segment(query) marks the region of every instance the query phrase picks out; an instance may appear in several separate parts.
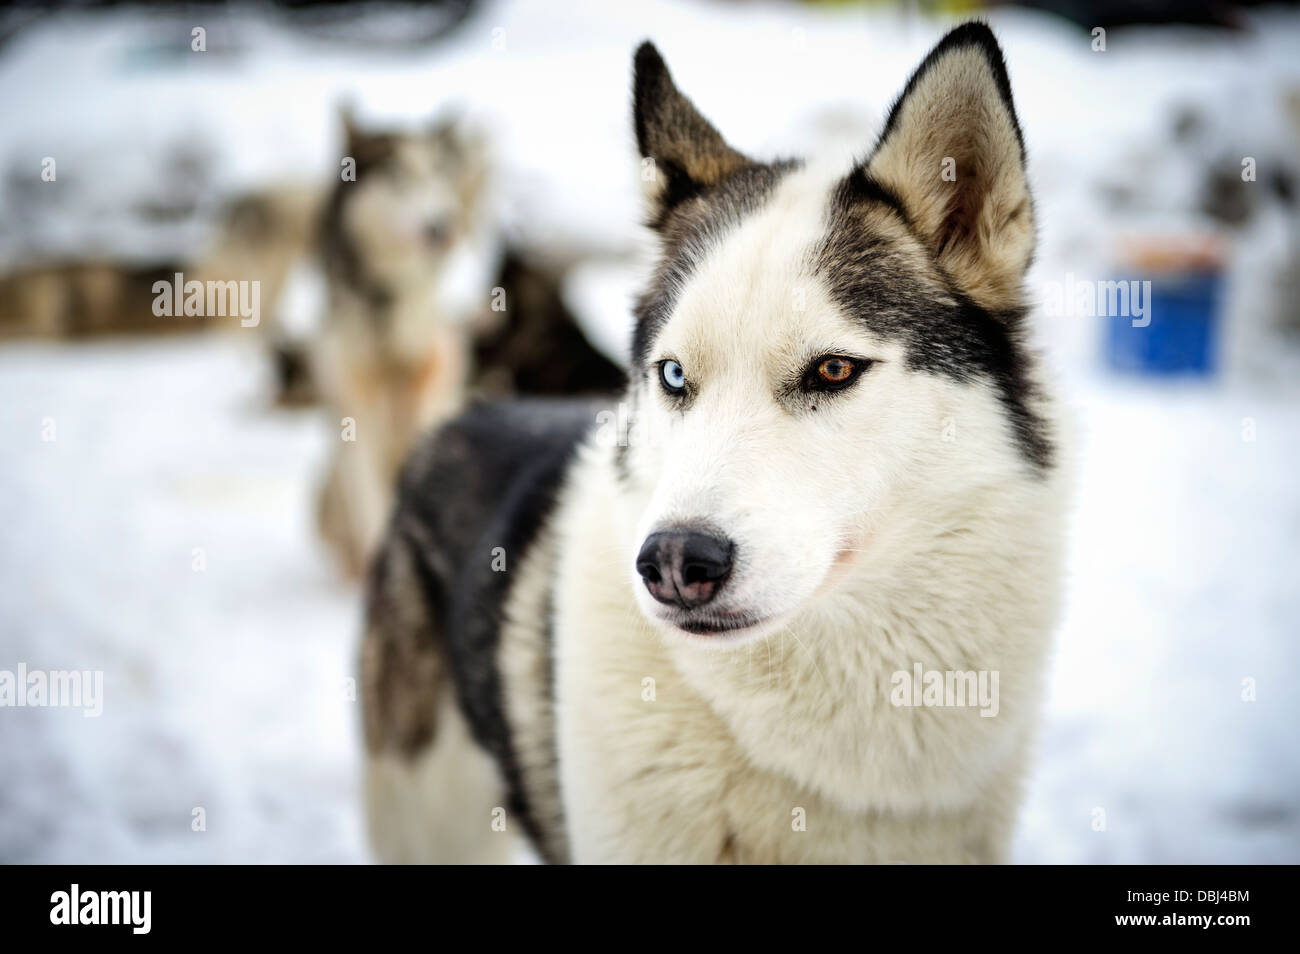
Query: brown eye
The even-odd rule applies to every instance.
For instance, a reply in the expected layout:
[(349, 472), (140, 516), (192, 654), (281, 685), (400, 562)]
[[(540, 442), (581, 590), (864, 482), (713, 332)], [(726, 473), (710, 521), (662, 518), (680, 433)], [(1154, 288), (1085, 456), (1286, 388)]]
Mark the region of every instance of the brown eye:
[(832, 357), (824, 360), (817, 366), (817, 373), (822, 382), (830, 384), (843, 384), (853, 375), (854, 367), (852, 363), (842, 358)]
[(804, 374), (801, 385), (804, 390), (825, 392), (842, 390), (853, 384), (859, 376), (871, 366), (872, 361), (864, 358), (854, 358), (836, 355), (826, 355), (811, 362)]

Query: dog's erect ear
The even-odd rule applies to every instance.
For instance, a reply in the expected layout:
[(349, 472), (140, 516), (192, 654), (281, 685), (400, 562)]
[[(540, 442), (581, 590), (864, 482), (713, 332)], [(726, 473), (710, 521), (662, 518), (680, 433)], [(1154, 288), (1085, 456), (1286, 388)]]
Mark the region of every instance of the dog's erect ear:
[(443, 116), (428, 127), (427, 136), (435, 155), (449, 175), (458, 183), (462, 209), (468, 217), (474, 214), (487, 186), (489, 154), (488, 142), (481, 129), (468, 121), (458, 111)]
[(396, 140), (392, 133), (368, 131), (358, 122), (354, 105), (350, 100), (344, 100), (339, 104), (338, 111), (343, 133), (343, 155), (351, 158), (355, 161), (358, 175), (363, 171), (382, 161), (392, 153)]
[(350, 99), (343, 99), (337, 104), (337, 109), (341, 127), (343, 131), (344, 146), (345, 150), (350, 152), (354, 144), (364, 136), (357, 121), (355, 103)]
[(747, 158), (729, 146), (717, 131), (676, 87), (662, 58), (652, 43), (644, 42), (636, 52), (634, 64), (634, 124), (638, 147), (643, 160), (641, 177), (646, 191), (650, 224), (659, 228), (675, 206), (723, 180), (733, 172), (749, 163)]
[(1020, 301), (1021, 285), (1033, 251), (1035, 236), (1032, 203), (1026, 179), (1024, 149), (1003, 57), (992, 31), (983, 23), (969, 21), (947, 34), (916, 70), (891, 111), (874, 153), (851, 179), (884, 189), (902, 203), (913, 227), (948, 274), (977, 302), (991, 308), (1011, 307)]

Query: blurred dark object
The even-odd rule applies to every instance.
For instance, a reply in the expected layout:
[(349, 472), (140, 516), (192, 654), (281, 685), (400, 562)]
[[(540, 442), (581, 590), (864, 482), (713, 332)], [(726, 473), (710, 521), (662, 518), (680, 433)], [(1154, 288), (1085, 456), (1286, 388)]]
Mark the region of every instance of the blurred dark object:
[[(480, 0), (386, 0), (382, 3), (366, 3), (349, 0), (271, 0), (246, 7), (255, 12), (260, 6), (293, 27), (319, 38), (356, 45), (391, 46), (414, 46), (430, 43), (448, 34), (468, 18)], [(48, 16), (67, 12), (121, 10), (155, 11), (168, 16), (222, 12), (231, 5), (221, 0), (187, 0), (183, 2), (119, 2), (115, 0), (18, 0), (0, 8), (0, 49), (22, 30)]]
[(1283, 167), (1273, 166), (1263, 170), (1260, 185), (1242, 180), (1240, 164), (1236, 157), (1219, 158), (1206, 172), (1200, 207), (1207, 215), (1230, 226), (1240, 226), (1249, 222), (1256, 213), (1260, 202), (1273, 202), (1290, 207), (1295, 207), (1295, 183), (1292, 171)]
[(450, 33), (468, 17), (478, 0), (410, 0), (369, 4), (336, 0), (321, 2), (314, 0), (277, 0), (273, 4), (291, 26), (320, 38), (352, 44), (379, 46), (412, 46), (430, 43)]
[(1088, 30), (1096, 27), (1109, 28), (1136, 25), (1192, 24), (1238, 29), (1244, 25), (1237, 11), (1254, 7), (1295, 5), (1266, 2), (1262, 0), (1248, 0), (1230, 3), (1211, 0), (1071, 0), (1026, 0), (1013, 5), (1054, 13)]
[(293, 407), (308, 406), (320, 402), (320, 396), (311, 374), (311, 361), (308, 349), (301, 343), (282, 340), (274, 343), (271, 349), (274, 366), (277, 404)]
[(484, 395), (524, 394), (553, 396), (616, 392), (624, 386), (626, 379), (623, 370), (589, 343), (561, 296), (561, 276), (542, 266), (533, 264), (521, 250), (508, 250), (496, 286), (504, 290), (505, 310), (491, 315), (497, 322), (474, 335), (474, 372), (470, 391)]
[(0, 276), (0, 338), (28, 336), (62, 338), (115, 333), (164, 333), (200, 331), (212, 323), (202, 320), (176, 320), (154, 316), (155, 281), (171, 283), (180, 266), (133, 267), (111, 262), (79, 262), (46, 265), (22, 269)]

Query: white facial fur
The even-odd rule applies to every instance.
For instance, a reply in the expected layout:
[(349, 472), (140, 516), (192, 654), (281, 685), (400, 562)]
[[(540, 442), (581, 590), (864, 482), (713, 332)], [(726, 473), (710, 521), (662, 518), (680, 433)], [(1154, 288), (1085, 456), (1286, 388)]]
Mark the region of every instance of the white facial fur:
[(368, 274), (380, 280), (397, 285), (423, 280), (443, 261), (452, 243), (464, 227), (467, 204), (472, 200), (459, 178), (462, 174), (450, 157), (443, 154), (436, 141), (423, 137), (400, 140), (392, 157), (371, 174), (361, 177), (344, 212), (344, 226), (351, 236)]
[[(936, 518), (969, 478), (973, 486), (994, 471), (1013, 478), (1022, 469), (991, 387), (907, 370), (902, 344), (873, 334), (835, 305), (823, 281), (813, 274), (812, 251), (824, 234), (827, 202), (834, 180), (845, 171), (813, 167), (786, 176), (763, 209), (745, 220), (693, 268), (647, 357), (648, 380), (639, 385), (638, 410), (647, 438), (628, 453), (630, 484), (626, 560), (639, 606), (650, 620), (670, 628), (686, 614), (655, 602), (632, 568), (636, 552), (648, 534), (675, 525), (704, 524), (735, 543), (735, 562), (730, 577), (714, 600), (690, 614), (692, 621), (739, 616), (760, 619), (760, 624), (701, 639), (716, 645), (735, 645), (773, 632), (808, 604), (834, 592), (887, 544), (879, 530), (892, 514), (888, 537), (896, 541), (903, 512), (918, 520), (932, 497)], [(796, 386), (807, 365), (826, 354), (871, 358), (874, 364), (847, 389), (832, 393), (806, 393)], [(657, 363), (667, 357), (680, 362), (695, 393), (681, 410), (659, 385)]]

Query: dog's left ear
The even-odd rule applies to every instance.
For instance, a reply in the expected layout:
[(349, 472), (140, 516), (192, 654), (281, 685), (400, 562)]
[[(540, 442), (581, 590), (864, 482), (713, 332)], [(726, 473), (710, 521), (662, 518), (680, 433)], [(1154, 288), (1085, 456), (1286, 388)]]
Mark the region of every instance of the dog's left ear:
[(355, 161), (358, 175), (385, 159), (393, 151), (395, 140), (392, 134), (366, 131), (358, 121), (354, 105), (349, 99), (339, 103), (338, 112), (343, 132), (343, 156), (351, 158)]
[(634, 124), (638, 147), (643, 158), (642, 177), (652, 227), (660, 228), (675, 207), (721, 181), (751, 161), (729, 146), (718, 132), (676, 87), (665, 63), (655, 47), (647, 40), (636, 51), (634, 63)]
[(457, 111), (436, 120), (428, 130), (429, 140), (436, 153), (447, 160), (449, 170), (459, 184), (462, 208), (469, 216), (475, 212), (487, 186), (489, 155), (488, 141), (482, 130), (468, 121)]
[(992, 309), (1018, 304), (1022, 282), (1032, 254), (1035, 238), (1032, 203), (1026, 179), (1024, 147), (1001, 50), (987, 24), (969, 21), (947, 34), (916, 70), (891, 111), (874, 152), (856, 177), (882, 186), (901, 202), (914, 228), (939, 263), (974, 300)]

